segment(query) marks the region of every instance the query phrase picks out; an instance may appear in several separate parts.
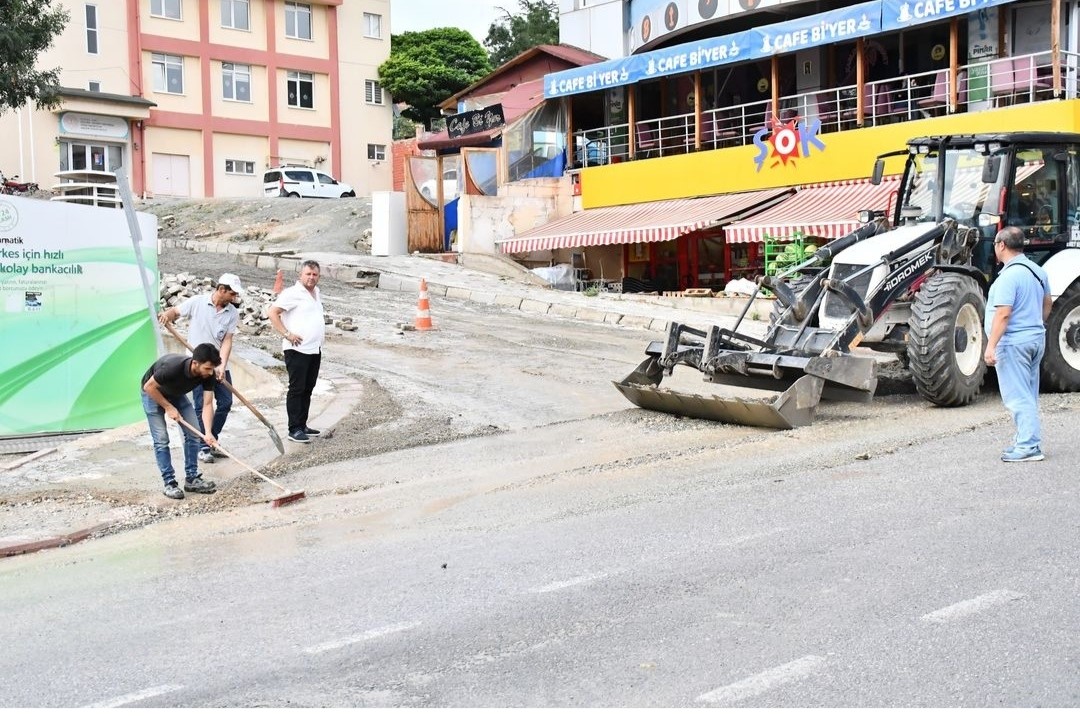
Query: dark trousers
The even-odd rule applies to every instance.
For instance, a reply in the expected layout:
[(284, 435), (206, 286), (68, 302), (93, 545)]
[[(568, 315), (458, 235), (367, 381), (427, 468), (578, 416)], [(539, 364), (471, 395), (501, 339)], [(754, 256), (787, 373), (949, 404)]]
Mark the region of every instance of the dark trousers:
[[(233, 396), (231, 391), (222, 384), (216, 384), (214, 391), (215, 399), (214, 414), (212, 420), (211, 435), (219, 439), (233, 403)], [(192, 392), (194, 407), (198, 421), (198, 429), (205, 434), (202, 421), (202, 413), (204, 390), (203, 385), (198, 385)], [(232, 382), (231, 371), (226, 370), (225, 379), (231, 386)], [(201, 450), (210, 450), (204, 442), (201, 446)]]
[(289, 379), (289, 385), (286, 400), (286, 406), (288, 421), (288, 429), (290, 433), (303, 430), (307, 427), (311, 396), (316, 384), (321, 363), (321, 354), (306, 354), (287, 349), (284, 353), (284, 359)]

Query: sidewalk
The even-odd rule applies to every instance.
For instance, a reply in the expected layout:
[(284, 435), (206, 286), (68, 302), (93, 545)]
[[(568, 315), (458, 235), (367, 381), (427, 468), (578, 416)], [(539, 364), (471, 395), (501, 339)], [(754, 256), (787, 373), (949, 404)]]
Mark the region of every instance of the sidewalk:
[[(377, 276), (379, 289), (415, 293), (425, 278), (430, 296), (465, 300), (538, 315), (553, 315), (585, 322), (654, 330), (659, 340), (669, 321), (678, 321), (703, 329), (714, 324), (730, 326), (745, 306), (746, 298), (680, 298), (600, 293), (595, 296), (546, 288), (543, 284), (485, 272), (422, 256), (380, 257), (314, 251), (302, 257), (259, 253), (244, 245), (182, 240), (162, 242), (163, 246), (233, 256), (238, 264), (297, 272), (304, 259), (316, 259), (323, 267), (323, 275), (339, 281), (371, 286)], [(57, 445), (55, 449), (12, 458), (0, 472), (3, 493), (45, 491), (29, 504), (0, 507), (0, 558), (73, 544), (112, 527), (136, 526), (151, 511), (158, 516), (163, 505), (157, 484), (150, 478), (140, 498), (88, 504), (88, 489), (105, 499), (111, 494), (109, 483), (118, 475), (141, 481), (153, 467), (146, 424), (141, 422)], [(233, 357), (252, 399), (276, 400), (265, 413), (280, 434), (285, 425), (281, 399), (283, 391), (279, 377), (268, 370), (282, 363), (266, 354), (240, 347)], [(238, 405), (229, 420), (228, 450), (255, 467), (263, 467), (278, 458), (277, 450), (265, 442), (265, 428)], [(360, 402), (360, 389), (353, 380), (328, 376), (321, 380), (313, 400), (312, 419), (330, 430)], [(744, 330), (755, 335), (764, 331), (770, 302), (759, 299), (747, 314)], [(231, 460), (215, 462), (211, 475), (227, 490), (231, 479), (248, 474), (245, 468)], [(215, 496), (190, 496), (175, 507), (194, 512), (216, 509)], [(41, 461), (51, 478), (29, 474)], [(108, 465), (109, 477), (86, 472)], [(183, 457), (174, 439), (174, 464)], [(283, 459), (292, 452), (288, 444)], [(81, 496), (66, 488), (83, 491)]]
[[(304, 259), (312, 259), (322, 264), (324, 275), (343, 282), (366, 280), (378, 275), (378, 288), (394, 291), (418, 292), (420, 279), (426, 279), (430, 296), (465, 300), (538, 314), (663, 332), (670, 321), (678, 321), (702, 328), (712, 325), (731, 326), (746, 307), (747, 297), (671, 297), (603, 292), (591, 297), (579, 292), (561, 291), (545, 287), (538, 276), (534, 282), (482, 271), (426, 256), (415, 255), (384, 257), (355, 254), (310, 251), (303, 256), (259, 253), (249, 244), (191, 240), (162, 241), (164, 247), (231, 255), (241, 264), (269, 270), (279, 269), (296, 272)], [(753, 334), (764, 333), (772, 303), (770, 299), (756, 299), (746, 314), (743, 331)]]

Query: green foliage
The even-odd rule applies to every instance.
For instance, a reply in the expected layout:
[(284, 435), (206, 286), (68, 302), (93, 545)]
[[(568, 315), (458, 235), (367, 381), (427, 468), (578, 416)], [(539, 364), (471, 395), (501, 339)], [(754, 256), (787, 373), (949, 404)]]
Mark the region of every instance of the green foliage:
[(52, 108), (59, 104), (59, 68), (39, 71), (36, 66), (39, 55), (51, 46), (55, 37), (62, 31), (69, 18), (63, 7), (53, 8), (54, 0), (0, 0), (0, 112), (24, 106), (29, 101), (34, 101), (39, 108)]
[(483, 47), (466, 31), (455, 28), (435, 28), (429, 30), (404, 33), (392, 36), (390, 56), (378, 69), (380, 83), (396, 102), (403, 102), (409, 106), (402, 115), (427, 126), (432, 119), (440, 115), (437, 105), (487, 75), (492, 68)]
[(492, 65), (497, 67), (512, 59), (521, 53), (542, 44), (559, 44), (558, 6), (556, 0), (518, 0), (519, 13), (515, 15), (500, 7), (505, 16), (490, 26), (484, 44), (490, 53)]
[(416, 137), (416, 128), (415, 121), (402, 115), (395, 118), (393, 125), (392, 136), (393, 140), (402, 140)]

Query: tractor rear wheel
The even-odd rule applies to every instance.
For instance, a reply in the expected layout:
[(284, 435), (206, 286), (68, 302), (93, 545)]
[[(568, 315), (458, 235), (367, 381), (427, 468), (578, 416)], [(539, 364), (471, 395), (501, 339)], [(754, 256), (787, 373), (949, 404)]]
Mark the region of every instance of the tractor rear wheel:
[(938, 272), (925, 281), (917, 293), (911, 307), (907, 353), (914, 382), (920, 395), (937, 406), (962, 406), (971, 403), (978, 395), (986, 373), (984, 358), (985, 336), (983, 330), (985, 300), (980, 286), (972, 277), (948, 272)]
[(1074, 285), (1055, 301), (1046, 323), (1047, 331), (1046, 351), (1041, 367), (1042, 385), (1047, 391), (1058, 392), (1071, 392), (1080, 391), (1080, 286)]

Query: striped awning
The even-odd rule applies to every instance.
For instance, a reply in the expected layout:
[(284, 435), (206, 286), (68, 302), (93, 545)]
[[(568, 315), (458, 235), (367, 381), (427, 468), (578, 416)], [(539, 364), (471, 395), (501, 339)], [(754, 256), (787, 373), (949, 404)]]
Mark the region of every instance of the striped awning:
[(900, 175), (886, 176), (880, 185), (874, 185), (867, 179), (832, 182), (803, 186), (790, 198), (746, 220), (726, 227), (725, 238), (730, 243), (751, 243), (763, 241), (766, 234), (780, 238), (790, 237), (797, 230), (805, 235), (833, 239), (846, 235), (861, 225), (857, 218), (860, 210), (885, 210), (890, 206), (890, 197), (899, 187)]
[(677, 238), (689, 232), (724, 224), (781, 201), (791, 195), (793, 188), (773, 189), (696, 198), (659, 201), (585, 210), (547, 223), (511, 238), (499, 241), (502, 251), (507, 254), (551, 249), (665, 241)]

